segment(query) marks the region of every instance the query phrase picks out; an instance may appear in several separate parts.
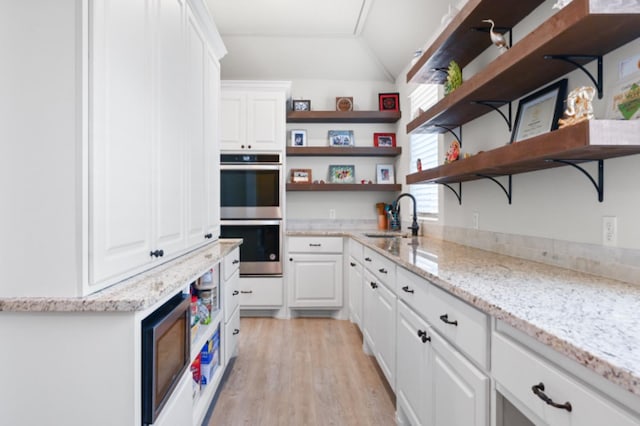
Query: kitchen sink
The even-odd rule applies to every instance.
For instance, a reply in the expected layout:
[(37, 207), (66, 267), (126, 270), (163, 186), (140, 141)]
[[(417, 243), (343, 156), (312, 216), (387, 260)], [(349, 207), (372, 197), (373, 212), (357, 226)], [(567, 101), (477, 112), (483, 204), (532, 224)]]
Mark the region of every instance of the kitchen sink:
[(367, 237), (376, 238), (397, 238), (401, 237), (404, 238), (407, 236), (397, 232), (367, 232), (363, 234)]

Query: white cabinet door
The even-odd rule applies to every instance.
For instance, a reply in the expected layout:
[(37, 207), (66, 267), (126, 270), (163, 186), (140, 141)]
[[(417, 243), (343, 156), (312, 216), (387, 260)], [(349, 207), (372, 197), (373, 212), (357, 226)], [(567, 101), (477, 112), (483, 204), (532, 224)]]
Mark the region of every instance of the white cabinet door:
[(206, 79), (205, 90), (207, 94), (205, 106), (205, 157), (206, 161), (205, 166), (205, 197), (207, 204), (206, 208), (205, 227), (205, 237), (208, 239), (217, 239), (220, 235), (220, 182), (219, 178), (220, 160), (219, 156), (220, 152), (218, 143), (219, 125), (220, 69), (219, 62), (212, 52), (208, 50), (206, 61)]
[(397, 299), (395, 294), (383, 284), (379, 284), (375, 291), (376, 296), (375, 299), (374, 315), (376, 316), (376, 330), (374, 334), (375, 342), (375, 350), (376, 358), (381, 369), (385, 375), (391, 388), (395, 391), (396, 353), (396, 308)]
[(220, 133), (220, 150), (237, 150), (244, 149), (246, 145), (247, 123), (246, 107), (247, 100), (245, 92), (233, 90), (222, 90), (220, 101), (220, 118), (221, 122)]
[(362, 330), (362, 318), (363, 278), (363, 268), (361, 263), (357, 262), (353, 256), (350, 256), (349, 263), (348, 290), (350, 319), (354, 323)]
[(248, 94), (247, 105), (247, 147), (253, 150), (264, 151), (283, 150), (285, 146), (286, 108), (286, 103), (285, 94), (281, 92), (255, 92)]
[(287, 276), (290, 298), (290, 307), (322, 308), (333, 307), (341, 307), (343, 290), (342, 281), (342, 254), (290, 254)]
[(429, 382), (430, 378), (431, 359), (432, 353), (430, 339), (431, 332), (426, 322), (415, 314), (412, 309), (400, 301), (398, 305), (397, 352), (397, 377), (396, 388), (397, 404), (400, 411), (408, 420), (410, 424), (415, 426), (428, 424), (426, 415), (432, 410), (426, 405), (431, 399)]
[(185, 82), (184, 75), (186, 71), (185, 61), (184, 32), (185, 7), (184, 0), (160, 0), (156, 3), (158, 8), (157, 35), (157, 77), (155, 81), (156, 97), (156, 119), (157, 127), (154, 156), (155, 160), (154, 174), (155, 194), (153, 214), (155, 245), (163, 250), (167, 257), (185, 248), (186, 241), (184, 225), (185, 181), (185, 104), (184, 100)]
[(186, 100), (187, 130), (187, 207), (187, 235), (189, 247), (204, 241), (207, 202), (205, 196), (206, 173), (208, 160), (206, 156), (205, 123), (206, 119), (205, 114), (205, 63), (207, 51), (206, 43), (195, 17), (190, 12), (187, 16), (186, 36), (187, 42), (187, 61), (188, 67)]
[(459, 426), (484, 426), (489, 425), (489, 378), (474, 366), (438, 334), (433, 331), (430, 334), (433, 353), (433, 363), (431, 377), (431, 400), (428, 405), (433, 416), (429, 424), (436, 425)]
[(272, 90), (241, 90), (224, 88), (221, 95), (221, 129), (220, 150), (241, 151), (245, 150), (258, 151), (282, 151), (286, 144), (286, 96), (284, 91)]
[(371, 351), (375, 354), (375, 335), (377, 323), (376, 306), (377, 305), (376, 298), (377, 298), (376, 291), (378, 284), (376, 279), (370, 271), (365, 268), (363, 275), (363, 298), (362, 321), (362, 327), (363, 339)]
[(238, 345), (238, 340), (240, 336), (240, 310), (237, 306), (225, 326), (224, 339), (225, 339), (224, 346), (224, 365), (227, 366), (230, 359), (237, 355)]
[(89, 282), (96, 284), (150, 262), (150, 252), (153, 248), (151, 235), (152, 193), (152, 151), (151, 114), (152, 110), (150, 68), (151, 61), (149, 1), (122, 2), (94, 1), (91, 10), (90, 62), (92, 90), (90, 114), (90, 198), (89, 215), (91, 219)]

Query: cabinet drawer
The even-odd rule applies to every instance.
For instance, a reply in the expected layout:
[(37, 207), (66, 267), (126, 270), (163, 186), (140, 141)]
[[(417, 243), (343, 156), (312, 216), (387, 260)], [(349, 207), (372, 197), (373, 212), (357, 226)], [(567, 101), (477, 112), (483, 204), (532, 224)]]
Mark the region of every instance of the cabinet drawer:
[[(492, 340), (492, 371), (499, 390), (508, 399), (516, 398), (515, 405), (524, 406), (525, 410), (538, 417), (534, 422), (560, 426), (567, 425), (575, 426), (608, 425), (624, 426), (639, 425), (640, 419), (636, 419), (562, 370), (543, 359), (538, 355), (502, 334), (494, 332)], [(568, 402), (571, 406), (571, 411), (549, 405), (534, 393), (534, 386), (542, 384), (544, 388), (537, 388), (555, 403), (564, 404)]]
[(375, 276), (389, 287), (391, 291), (395, 292), (396, 272), (396, 264), (391, 260), (375, 252), (367, 247), (364, 247), (363, 253), (364, 257), (364, 261), (363, 263), (364, 267), (370, 270)]
[(223, 293), (225, 316), (225, 321), (228, 321), (231, 315), (239, 304), (240, 299), (239, 278), (239, 272), (237, 268), (232, 276), (224, 282)]
[(350, 238), (349, 243), (349, 255), (354, 258), (357, 262), (362, 263), (363, 259), (363, 245), (360, 243)]
[(239, 283), (240, 295), (240, 304), (242, 308), (278, 308), (282, 306), (283, 302), (283, 285), (282, 278), (241, 278)]
[(321, 253), (343, 253), (343, 241), (342, 237), (288, 237), (288, 252)]
[(397, 291), (398, 295), (406, 304), (412, 308), (421, 316), (426, 318), (425, 306), (427, 306), (428, 292), (431, 285), (424, 279), (410, 272), (403, 268), (397, 268)]
[(426, 300), (425, 311), (428, 322), (446, 338), (485, 369), (489, 366), (488, 342), (489, 338), (488, 329), (488, 316), (462, 301), (431, 284), (428, 291), (429, 296)]
[(240, 259), (240, 250), (238, 246), (234, 250), (225, 256), (222, 264), (223, 269), (222, 274), (223, 272), (223, 279), (228, 280), (232, 276), (235, 271), (239, 269)]

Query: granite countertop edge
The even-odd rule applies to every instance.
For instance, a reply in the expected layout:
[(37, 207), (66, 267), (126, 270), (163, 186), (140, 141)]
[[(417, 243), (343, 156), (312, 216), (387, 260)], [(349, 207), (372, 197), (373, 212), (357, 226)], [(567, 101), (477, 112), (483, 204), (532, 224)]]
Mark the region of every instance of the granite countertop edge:
[(25, 312), (129, 312), (142, 311), (151, 307), (167, 296), (184, 288), (207, 270), (214, 263), (222, 259), (242, 243), (242, 239), (225, 239), (216, 241), (194, 250), (147, 271), (141, 273), (87, 296), (82, 297), (28, 297), (0, 298), (0, 311)]
[[(637, 369), (632, 370), (616, 363), (588, 349), (581, 343), (567, 339), (539, 324), (534, 319), (523, 316), (518, 312), (487, 299), (481, 292), (474, 292), (455, 283), (455, 277), (445, 278), (437, 276), (380, 247), (382, 241), (389, 241), (388, 238), (366, 237), (366, 231), (328, 230), (294, 230), (286, 232), (288, 236), (339, 236), (352, 238), (385, 257), (391, 259), (398, 265), (414, 273), (487, 314), (502, 321), (592, 371), (598, 375), (640, 397), (640, 365), (634, 365)], [(500, 259), (509, 258), (508, 256), (434, 239), (419, 237), (419, 247), (435, 244), (446, 250), (448, 246), (458, 246), (470, 253), (478, 253), (482, 256), (490, 256)], [(554, 266), (516, 258), (512, 258), (518, 263), (543, 271), (568, 270)], [(571, 271), (573, 276), (586, 277), (605, 288), (609, 285), (619, 285), (618, 281), (577, 272)], [(629, 289), (634, 289), (633, 285), (629, 284)], [(385, 232), (373, 232), (379, 234)]]

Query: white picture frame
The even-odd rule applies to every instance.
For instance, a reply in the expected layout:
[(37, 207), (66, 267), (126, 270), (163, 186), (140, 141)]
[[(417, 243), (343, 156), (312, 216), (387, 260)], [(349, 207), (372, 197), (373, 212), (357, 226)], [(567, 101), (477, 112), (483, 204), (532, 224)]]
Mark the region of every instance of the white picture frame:
[(294, 147), (300, 147), (307, 146), (307, 134), (306, 130), (301, 129), (297, 129), (295, 130), (291, 130), (291, 146)]
[(395, 184), (394, 165), (392, 164), (376, 164), (376, 184)]

